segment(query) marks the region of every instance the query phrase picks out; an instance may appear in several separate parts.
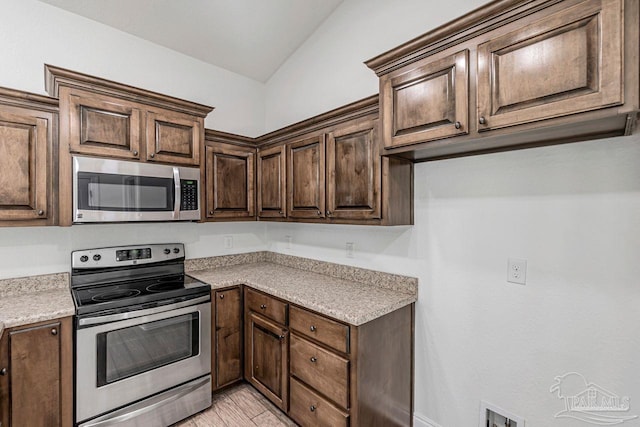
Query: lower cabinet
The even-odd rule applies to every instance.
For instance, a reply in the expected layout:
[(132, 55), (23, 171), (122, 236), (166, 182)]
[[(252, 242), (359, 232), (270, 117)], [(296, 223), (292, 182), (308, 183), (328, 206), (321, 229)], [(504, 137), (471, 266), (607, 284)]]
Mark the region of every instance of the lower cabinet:
[(73, 329), (71, 317), (46, 322), (13, 328), (4, 331), (0, 344), (0, 421), (2, 426), (23, 427), (21, 426), (39, 427), (72, 426), (73, 408), (73, 372), (72, 339)]
[(212, 297), (213, 310), (215, 322), (212, 332), (212, 364), (213, 386), (214, 391), (241, 380), (243, 376), (243, 346), (242, 315), (243, 311), (242, 300), (242, 292), (239, 286), (228, 289), (214, 291)]
[[(275, 322), (249, 309), (245, 313), (245, 379), (283, 411), (287, 413), (288, 405), (288, 333), (286, 326)], [(246, 294), (254, 291), (245, 289), (245, 301), (248, 299)]]

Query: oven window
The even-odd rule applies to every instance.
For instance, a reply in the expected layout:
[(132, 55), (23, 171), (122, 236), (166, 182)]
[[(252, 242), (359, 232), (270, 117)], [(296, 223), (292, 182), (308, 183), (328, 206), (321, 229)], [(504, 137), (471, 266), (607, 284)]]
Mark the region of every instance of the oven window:
[(97, 377), (98, 387), (111, 383), (167, 365), (199, 354), (199, 313), (195, 312), (166, 319), (98, 334), (97, 339), (97, 355), (98, 367)]
[(173, 211), (174, 207), (175, 188), (173, 178), (164, 178), (137, 176), (80, 172), (78, 176), (78, 208), (84, 210), (123, 211)]

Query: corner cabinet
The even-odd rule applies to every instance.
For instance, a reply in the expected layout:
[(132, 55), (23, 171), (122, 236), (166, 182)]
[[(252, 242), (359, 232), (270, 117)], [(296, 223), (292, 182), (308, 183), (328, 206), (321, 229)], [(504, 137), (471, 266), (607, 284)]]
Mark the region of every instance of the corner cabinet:
[(59, 134), (60, 140), (58, 155), (59, 161), (59, 209), (60, 225), (72, 225), (71, 154), (77, 154), (146, 162), (154, 162), (186, 166), (200, 167), (204, 143), (204, 119), (213, 108), (207, 106), (56, 67), (45, 64), (45, 83), (47, 91), (51, 96), (59, 98), (60, 106)]
[(259, 149), (257, 153), (257, 180), (258, 184), (257, 201), (258, 216), (262, 218), (284, 218), (287, 214), (286, 206), (287, 201), (286, 186), (286, 147), (283, 145), (263, 149)]
[(58, 169), (56, 164), (58, 101), (54, 99), (9, 89), (0, 88), (0, 226), (52, 225), (56, 222), (55, 175)]
[[(222, 133), (218, 132), (216, 140), (207, 139), (205, 147), (205, 159), (204, 171), (205, 175), (206, 219), (211, 220), (221, 219), (228, 220), (255, 220), (255, 165), (256, 149), (251, 146), (235, 145), (219, 141)], [(208, 138), (214, 134), (207, 132)]]
[(325, 144), (324, 135), (316, 136), (287, 144), (287, 196), (288, 217), (293, 218), (325, 218)]
[(639, 79), (639, 3), (633, 0), (497, 0), (435, 30), (368, 61), (367, 65), (379, 75), (384, 154), (419, 161), (519, 148), (632, 134), (640, 110)]
[(40, 427), (71, 426), (73, 421), (73, 336), (72, 318), (59, 319), (5, 330), (0, 345), (0, 421), (2, 426), (13, 427), (27, 426)]

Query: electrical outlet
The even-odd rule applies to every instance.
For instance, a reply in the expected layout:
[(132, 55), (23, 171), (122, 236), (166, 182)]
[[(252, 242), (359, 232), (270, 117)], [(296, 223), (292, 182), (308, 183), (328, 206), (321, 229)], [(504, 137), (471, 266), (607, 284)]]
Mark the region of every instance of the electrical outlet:
[(511, 283), (522, 284), (522, 285), (526, 284), (526, 274), (527, 262), (526, 260), (514, 259), (508, 258), (508, 266), (507, 281)]
[(233, 248), (233, 236), (224, 236), (224, 249), (229, 249)]
[(287, 249), (291, 249), (292, 247), (292, 236), (287, 235), (286, 237), (285, 235), (285, 248)]
[(525, 420), (520, 416), (508, 412), (503, 409), (489, 403), (485, 401), (481, 401), (479, 427), (525, 427)]
[(346, 245), (346, 257), (349, 258), (354, 258), (354, 252), (355, 244), (352, 242), (347, 242)]

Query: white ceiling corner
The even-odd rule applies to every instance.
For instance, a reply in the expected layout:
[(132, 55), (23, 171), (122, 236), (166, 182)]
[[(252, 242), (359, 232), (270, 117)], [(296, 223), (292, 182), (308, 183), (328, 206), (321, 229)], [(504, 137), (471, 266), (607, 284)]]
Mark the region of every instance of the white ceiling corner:
[(261, 82), (266, 82), (288, 57), (306, 40), (343, 0), (121, 0), (39, 0), (45, 3), (61, 8), (203, 61)]

